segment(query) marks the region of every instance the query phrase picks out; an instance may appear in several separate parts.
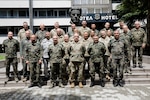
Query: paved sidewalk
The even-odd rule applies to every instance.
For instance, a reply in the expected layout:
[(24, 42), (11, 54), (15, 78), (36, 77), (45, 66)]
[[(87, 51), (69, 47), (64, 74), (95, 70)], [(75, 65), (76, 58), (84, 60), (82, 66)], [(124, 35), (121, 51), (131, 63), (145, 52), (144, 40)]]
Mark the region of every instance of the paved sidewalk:
[(53, 89), (49, 89), (48, 85), (41, 88), (36, 87), (30, 88), (24, 87), (26, 88), (1, 88), (0, 91), (0, 100), (150, 100), (150, 85), (142, 86), (143, 85), (137, 86), (133, 85), (135, 86), (130, 85), (123, 87), (114, 87), (111, 85), (109, 85), (103, 88), (99, 86), (95, 86), (91, 88), (88, 86), (86, 86), (83, 88), (82, 89), (77, 86), (74, 88), (73, 89), (68, 86), (64, 87), (66, 88), (54, 87)]

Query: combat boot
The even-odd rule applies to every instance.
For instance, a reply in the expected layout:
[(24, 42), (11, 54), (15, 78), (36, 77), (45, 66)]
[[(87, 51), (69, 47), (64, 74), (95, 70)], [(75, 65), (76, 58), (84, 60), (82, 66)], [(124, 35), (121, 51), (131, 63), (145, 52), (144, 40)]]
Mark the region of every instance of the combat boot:
[(73, 81), (70, 85), (71, 88), (74, 88), (75, 86), (74, 82)]
[(40, 83), (37, 83), (37, 85), (40, 89), (42, 87)]
[(91, 80), (90, 87), (92, 87), (96, 84), (94, 84), (94, 79), (92, 77)]
[(100, 80), (100, 83), (101, 87), (105, 87), (105, 82), (102, 78), (102, 80)]
[(55, 86), (53, 82), (50, 82), (50, 83), (49, 87), (50, 85), (49, 89), (53, 88)]
[(119, 85), (118, 82), (118, 80), (114, 79), (113, 82), (113, 86), (116, 87)]
[(29, 88), (34, 87), (35, 86), (32, 82), (28, 87)]
[(19, 80), (16, 76), (15, 78), (16, 84)]
[(82, 88), (83, 88), (82, 82), (79, 82), (79, 87)]
[(143, 68), (143, 66), (139, 64), (139, 68)]
[(27, 80), (27, 77), (23, 77), (22, 80), (24, 82), (28, 81)]
[(119, 86), (122, 87), (125, 85), (125, 81), (121, 79), (119, 81)]
[(60, 87), (64, 88), (64, 84), (63, 86), (62, 82), (59, 82), (59, 87)]

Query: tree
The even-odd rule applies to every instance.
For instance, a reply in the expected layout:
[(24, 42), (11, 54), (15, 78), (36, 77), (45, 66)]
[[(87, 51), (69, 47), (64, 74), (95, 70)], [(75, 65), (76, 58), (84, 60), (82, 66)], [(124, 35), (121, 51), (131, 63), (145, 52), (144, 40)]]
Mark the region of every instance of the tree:
[(129, 27), (135, 20), (142, 20), (146, 18), (147, 18), (148, 12), (148, 0), (123, 0), (122, 2), (117, 8), (119, 18), (128, 22), (129, 23)]
[(117, 7), (117, 8), (118, 15), (120, 19), (125, 21), (128, 22), (129, 27), (131, 27), (131, 24), (136, 20), (142, 20), (147, 19), (147, 26), (146, 24), (147, 32), (147, 47), (145, 51), (146, 51), (146, 54), (150, 55), (149, 50), (150, 52), (150, 2), (147, 1), (149, 0), (122, 0), (121, 4)]

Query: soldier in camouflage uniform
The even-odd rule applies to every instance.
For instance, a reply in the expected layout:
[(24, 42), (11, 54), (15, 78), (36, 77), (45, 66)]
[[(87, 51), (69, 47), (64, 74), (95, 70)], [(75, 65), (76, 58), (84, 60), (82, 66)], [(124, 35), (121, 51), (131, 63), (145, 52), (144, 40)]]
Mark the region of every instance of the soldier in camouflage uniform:
[(113, 29), (110, 28), (110, 23), (108, 22), (106, 22), (103, 29), (100, 30), (99, 34), (98, 35), (100, 39), (101, 35), (101, 31), (106, 31), (106, 34), (109, 29), (113, 34)]
[(71, 70), (70, 77), (69, 75), (69, 80), (71, 83), (71, 88), (74, 88), (75, 86), (75, 82), (76, 78), (75, 78), (77, 75), (77, 79), (79, 83), (79, 87), (82, 88), (83, 88), (82, 82), (83, 80), (83, 75), (84, 61), (85, 61), (84, 58), (85, 51), (86, 49), (83, 45), (79, 40), (79, 34), (75, 33), (74, 36), (74, 40), (70, 45), (70, 50), (69, 48), (70, 54), (70, 61), (69, 66)]
[(145, 32), (143, 28), (140, 27), (140, 24), (137, 20), (134, 25), (135, 25), (135, 29), (134, 27), (131, 31), (131, 41), (132, 47), (133, 51), (132, 49), (133, 55), (133, 68), (137, 67), (136, 66), (136, 61), (137, 63), (136, 57), (138, 51), (138, 62), (139, 68), (143, 68), (142, 65), (142, 59), (143, 49), (144, 49), (146, 45), (147, 37)]
[(98, 35), (99, 33), (99, 32), (96, 28), (96, 24), (91, 24), (91, 31), (94, 31), (95, 35)]
[(28, 44), (25, 49), (26, 50), (26, 54), (25, 58), (27, 59), (25, 59), (27, 64), (29, 64), (30, 74), (30, 81), (31, 85), (30, 83), (29, 88), (32, 87), (36, 85), (40, 88), (41, 88), (40, 79), (39, 80), (40, 76), (40, 66), (42, 62), (42, 50), (41, 46), (39, 42), (38, 43), (35, 35), (31, 35), (30, 40), (31, 40)]
[(113, 73), (113, 84), (115, 87), (119, 85), (122, 86), (124, 85), (123, 75), (124, 65), (125, 64), (124, 61), (125, 61), (124, 59), (124, 55), (127, 54), (128, 54), (128, 50), (127, 43), (123, 38), (120, 38), (120, 34), (118, 30), (115, 30), (114, 33), (114, 39), (111, 39), (108, 46), (109, 50), (111, 54), (112, 61)]
[(70, 73), (70, 69), (68, 65), (69, 63), (69, 51), (68, 51), (70, 47), (69, 37), (70, 36), (66, 34), (65, 36), (64, 34), (64, 41), (62, 43), (63, 47), (64, 45), (65, 51), (65, 55), (64, 55), (62, 63), (63, 64), (62, 68), (63, 66), (62, 71), (63, 76), (62, 74), (62, 76), (64, 81), (66, 82), (68, 79), (68, 77), (67, 77)]
[(110, 75), (110, 69), (107, 63), (108, 63), (108, 59), (110, 55), (110, 53), (108, 49), (108, 46), (110, 39), (107, 35), (106, 31), (101, 31), (101, 38), (99, 38), (99, 41), (103, 43), (104, 43), (106, 50), (104, 57), (104, 64), (106, 76), (107, 79), (110, 80), (109, 73)]
[(25, 33), (27, 30), (30, 31), (31, 35), (32, 33), (33, 35), (32, 30), (28, 29), (28, 23), (26, 22), (23, 23), (23, 28), (19, 30), (18, 35), (18, 39), (19, 43), (23, 38), (27, 37), (25, 35)]
[(123, 28), (123, 33), (121, 33), (120, 38), (124, 38), (126, 41), (128, 45), (128, 47), (127, 47), (129, 51), (129, 54), (125, 54), (125, 61), (124, 72), (126, 73), (130, 73), (131, 75), (131, 69), (130, 65), (131, 57), (131, 35), (130, 30), (129, 30), (127, 25), (125, 25), (121, 28)]
[(13, 32), (8, 32), (8, 39), (4, 40), (2, 44), (2, 47), (6, 55), (6, 61), (5, 59), (6, 69), (6, 74), (7, 78), (6, 82), (10, 80), (10, 74), (9, 76), (10, 72), (10, 66), (12, 63), (13, 68), (14, 72), (13, 70), (14, 74), (14, 77), (16, 82), (18, 82), (18, 72), (17, 67), (18, 63), (17, 58), (17, 53), (19, 50), (19, 42), (15, 39), (13, 37)]
[(94, 36), (93, 39), (94, 41), (91, 43), (89, 45), (87, 50), (90, 55), (90, 59), (89, 64), (90, 62), (90, 68), (91, 82), (90, 87), (94, 86), (95, 75), (95, 71), (96, 72), (99, 74), (100, 84), (103, 88), (105, 85), (104, 79), (105, 75), (104, 72), (104, 55), (106, 51), (105, 45), (101, 42), (99, 42), (99, 38), (98, 36)]
[(20, 56), (22, 60), (23, 70), (23, 81), (26, 81), (27, 79), (27, 65), (25, 59), (25, 55), (26, 51), (25, 50), (26, 47), (30, 41), (30, 35), (31, 37), (30, 31), (26, 31), (26, 38), (22, 39), (20, 45)]
[(82, 27), (79, 28), (79, 32), (83, 38), (83, 35), (86, 30), (90, 35), (90, 31), (91, 31), (89, 27), (87, 27), (87, 23), (84, 19), (84, 21), (82, 21)]
[(56, 34), (58, 37), (58, 42), (61, 43), (63, 42), (64, 38), (64, 36), (60, 28), (56, 28), (58, 29), (56, 30), (57, 34)]
[(52, 38), (54, 35), (57, 35), (57, 30), (59, 27), (61, 31), (63, 36), (65, 33), (65, 31), (61, 28), (60, 28), (59, 23), (60, 22), (55, 22), (54, 25), (54, 30), (53, 28), (50, 32)]
[(40, 44), (45, 37), (45, 33), (47, 32), (45, 29), (45, 25), (44, 24), (40, 24), (40, 30), (37, 31), (35, 35), (36, 35), (38, 42), (40, 42)]
[(58, 36), (53, 36), (53, 44), (49, 45), (49, 52), (50, 56), (49, 54), (50, 59), (50, 63), (51, 75), (51, 81), (50, 88), (52, 88), (57, 85), (56, 84), (57, 76), (59, 79), (59, 87), (62, 87), (63, 89), (64, 85), (62, 83), (62, 58), (64, 57), (65, 51), (65, 50), (62, 44), (58, 43)]

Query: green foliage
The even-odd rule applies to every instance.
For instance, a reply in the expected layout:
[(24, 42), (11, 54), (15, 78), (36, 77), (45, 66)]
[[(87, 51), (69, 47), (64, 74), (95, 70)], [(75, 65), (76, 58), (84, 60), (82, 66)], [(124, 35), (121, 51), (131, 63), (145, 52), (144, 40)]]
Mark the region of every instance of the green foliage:
[(148, 14), (148, 0), (123, 0), (121, 4), (117, 7), (118, 13), (119, 18), (126, 21), (132, 22), (136, 19), (141, 20), (146, 18)]

